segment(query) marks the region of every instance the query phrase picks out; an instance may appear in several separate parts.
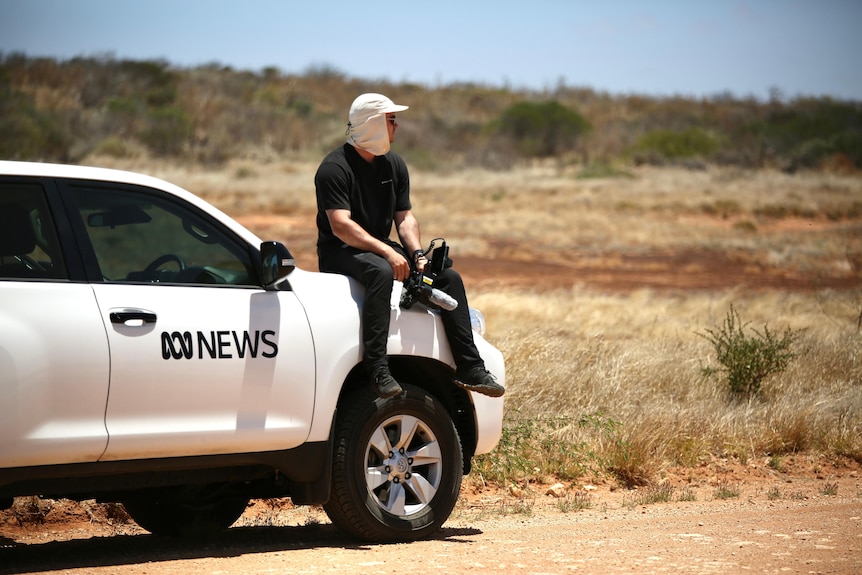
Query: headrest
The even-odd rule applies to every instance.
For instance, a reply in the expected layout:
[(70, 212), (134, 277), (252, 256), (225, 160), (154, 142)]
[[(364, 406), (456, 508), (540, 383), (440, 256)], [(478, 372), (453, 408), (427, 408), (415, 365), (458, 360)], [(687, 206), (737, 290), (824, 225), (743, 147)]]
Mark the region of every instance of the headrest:
[(36, 237), (28, 211), (22, 206), (15, 204), (0, 205), (0, 256), (26, 255), (34, 251), (36, 244)]

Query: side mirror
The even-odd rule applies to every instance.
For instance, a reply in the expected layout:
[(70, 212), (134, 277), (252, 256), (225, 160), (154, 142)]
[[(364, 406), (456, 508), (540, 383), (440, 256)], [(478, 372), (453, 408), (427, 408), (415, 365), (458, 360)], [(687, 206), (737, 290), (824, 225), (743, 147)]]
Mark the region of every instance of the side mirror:
[(274, 290), (279, 282), (288, 276), (295, 268), (295, 261), (292, 255), (286, 246), (279, 242), (273, 241), (268, 241), (261, 244), (260, 251), (262, 275), (263, 287), (268, 290)]

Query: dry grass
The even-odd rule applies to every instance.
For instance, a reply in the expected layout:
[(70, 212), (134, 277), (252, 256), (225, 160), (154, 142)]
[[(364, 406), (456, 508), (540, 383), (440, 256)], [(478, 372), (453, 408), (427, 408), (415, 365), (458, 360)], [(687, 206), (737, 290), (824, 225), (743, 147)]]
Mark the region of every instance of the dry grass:
[[(665, 464), (694, 465), (713, 456), (734, 456), (744, 461), (771, 453), (811, 451), (862, 458), (862, 338), (849, 324), (843, 328), (828, 320), (816, 299), (808, 295), (747, 295), (736, 293), (675, 295), (641, 292), (625, 295), (605, 295), (577, 289), (567, 293), (545, 294), (508, 293), (475, 295), (472, 303), (488, 313), (489, 337), (506, 353), (508, 369), (508, 409), (519, 417), (538, 418), (551, 414), (576, 418), (597, 412), (621, 424), (615, 435), (640, 458), (637, 466), (646, 480)], [(751, 322), (809, 327), (801, 343), (801, 356), (786, 372), (768, 380), (761, 397), (746, 403), (733, 402), (721, 380), (703, 377), (700, 369), (714, 361), (710, 346), (695, 333), (717, 322), (732, 301)], [(601, 444), (602, 435), (589, 428), (572, 427), (558, 440), (576, 444), (587, 443), (592, 451), (615, 457), (616, 443)]]
[[(543, 476), (611, 473), (626, 484), (647, 483), (667, 465), (695, 465), (712, 457), (751, 458), (799, 452), (815, 452), (862, 461), (862, 338), (856, 325), (862, 305), (862, 276), (855, 259), (862, 251), (862, 177), (711, 169), (707, 171), (632, 169), (630, 177), (584, 179), (577, 168), (549, 164), (512, 172), (469, 171), (447, 174), (413, 173), (414, 203), (426, 240), (443, 235), (453, 248), (453, 256), (504, 257), (514, 261), (563, 261), (572, 257), (597, 257), (613, 268), (615, 256), (695, 248), (733, 254), (742, 265), (781, 267), (810, 278), (811, 291), (764, 290), (732, 286), (712, 291), (677, 289), (600, 292), (580, 284), (574, 276), (568, 289), (545, 289), (537, 276), (534, 290), (507, 288), (506, 277), (471, 290), (471, 305), (482, 309), (488, 320), (488, 338), (506, 354), (508, 371), (507, 434), (499, 452), (480, 460), (477, 471), (505, 481), (534, 480)], [(216, 172), (166, 165), (122, 165), (169, 179), (211, 200), (232, 215), (263, 213), (293, 215), (309, 221), (303, 229), (269, 228), (257, 230), (262, 236), (273, 231), (297, 245), (314, 245), (314, 164), (274, 163), (231, 163)], [(754, 327), (805, 329), (789, 369), (765, 381), (760, 396), (747, 402), (732, 401), (721, 379), (704, 377), (701, 368), (716, 364), (712, 348), (698, 333), (720, 324), (731, 304)], [(818, 290), (818, 278), (855, 273), (858, 280), (851, 290)], [(509, 452), (513, 446), (521, 450), (519, 462)]]

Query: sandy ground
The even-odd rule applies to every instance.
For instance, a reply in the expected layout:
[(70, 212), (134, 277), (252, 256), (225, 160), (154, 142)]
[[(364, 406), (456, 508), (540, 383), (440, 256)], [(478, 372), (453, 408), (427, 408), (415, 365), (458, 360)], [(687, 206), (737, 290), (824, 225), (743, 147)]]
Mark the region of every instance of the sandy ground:
[(148, 575), (303, 573), (473, 573), (695, 573), (862, 573), (862, 489), (860, 465), (852, 462), (835, 463), (800, 457), (779, 472), (763, 461), (742, 466), (720, 461), (697, 469), (682, 469), (670, 474), (664, 487), (670, 501), (650, 502), (651, 491), (621, 490), (610, 484), (566, 484), (555, 497), (545, 485), (515, 493), (465, 485), (459, 505), (446, 525), (432, 539), (405, 544), (363, 544), (346, 538), (333, 527), (318, 507), (293, 507), (288, 500), (254, 501), (236, 524), (224, 534), (205, 540), (155, 538), (121, 517), (108, 517), (105, 505), (56, 501), (42, 523), (20, 521), (9, 511), (0, 514), (0, 574), (38, 573)]

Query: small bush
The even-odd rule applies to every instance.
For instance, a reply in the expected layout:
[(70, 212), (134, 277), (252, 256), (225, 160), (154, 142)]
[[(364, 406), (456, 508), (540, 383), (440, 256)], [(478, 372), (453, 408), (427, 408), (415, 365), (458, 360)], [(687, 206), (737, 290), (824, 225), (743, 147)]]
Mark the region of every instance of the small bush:
[(557, 502), (557, 508), (564, 513), (588, 509), (592, 508), (592, 498), (589, 493), (581, 492), (579, 491), (571, 494), (568, 494), (562, 499)]
[(693, 502), (697, 500), (697, 496), (693, 489), (689, 485), (681, 488), (676, 500), (680, 502)]
[(740, 497), (741, 490), (738, 485), (729, 483), (727, 480), (722, 480), (716, 487), (713, 494), (716, 499), (721, 499), (723, 500), (736, 498)]
[(838, 489), (838, 483), (834, 482), (827, 482), (820, 491), (825, 496), (836, 496)]
[(647, 450), (641, 445), (634, 442), (618, 437), (608, 447), (604, 455), (605, 467), (626, 489), (649, 484), (653, 472), (651, 460)]
[(18, 92), (3, 84), (0, 77), (0, 153), (0, 158), (16, 160), (42, 160), (67, 161), (72, 140), (71, 136), (64, 128), (58, 115), (52, 112), (39, 110), (32, 96)]
[(141, 145), (136, 142), (124, 139), (114, 136), (109, 136), (97, 144), (93, 151), (93, 155), (132, 159), (141, 157), (145, 155), (146, 151)]
[(537, 421), (529, 419), (522, 419), (508, 418), (504, 423), (501, 438), (495, 450), (488, 454), (478, 457), (473, 469), (486, 480), (500, 484), (516, 483), (534, 472), (535, 463), (529, 456), (533, 452), (537, 433)]
[(746, 233), (754, 233), (758, 231), (758, 229), (755, 223), (748, 220), (744, 220), (733, 223), (733, 229)]
[(666, 484), (651, 485), (638, 491), (630, 498), (627, 497), (623, 505), (632, 507), (642, 505), (673, 502), (675, 490), (673, 486)]
[(742, 213), (743, 209), (737, 200), (717, 200), (711, 203), (705, 203), (701, 205), (701, 210), (705, 215), (716, 216), (726, 219), (732, 216), (736, 216)]
[(161, 156), (179, 155), (187, 144), (191, 131), (191, 121), (185, 112), (177, 107), (153, 109), (149, 112), (147, 128), (138, 136), (150, 149), (155, 154)]
[(622, 485), (627, 488), (648, 485), (655, 470), (655, 460), (652, 453), (652, 438), (630, 430), (625, 436), (619, 422), (599, 414), (582, 416), (579, 426), (586, 429), (592, 429), (601, 433), (604, 439), (600, 452), (594, 456), (604, 470), (612, 475)]
[(768, 463), (769, 467), (770, 467), (776, 471), (781, 472), (786, 471), (783, 460), (781, 456), (777, 454), (774, 454), (769, 457)]
[(636, 155), (647, 156), (657, 156), (669, 160), (676, 160), (698, 158), (708, 158), (718, 151), (721, 147), (720, 139), (708, 131), (697, 128), (690, 128), (682, 131), (658, 130), (646, 134), (640, 138), (635, 148)]
[[(796, 355), (790, 348), (800, 336), (801, 331), (787, 328), (780, 337), (764, 326), (762, 331), (752, 330), (754, 335), (746, 335), (744, 329), (748, 324), (742, 322), (737, 311), (731, 306), (722, 326), (706, 330), (706, 334), (698, 334), (711, 342), (716, 352), (718, 361), (723, 367), (731, 393), (738, 396), (750, 396), (758, 394), (763, 380), (770, 375), (782, 372)], [(713, 368), (706, 367), (702, 372), (707, 376), (714, 372)]]
[(493, 452), (477, 458), (474, 467), (478, 474), (488, 481), (500, 484), (518, 483), (525, 480), (530, 481), (546, 475), (572, 479), (581, 476), (585, 471), (582, 461), (583, 455), (581, 446), (561, 441), (556, 437), (556, 430), (569, 425), (568, 418), (529, 418), (507, 417), (504, 423), (502, 437), (497, 447)]
[(577, 175), (577, 179), (591, 179), (614, 178), (635, 178), (631, 172), (617, 168), (608, 163), (599, 162), (587, 164)]
[(503, 134), (512, 138), (521, 154), (528, 157), (550, 157), (573, 150), (580, 136), (590, 130), (590, 123), (575, 110), (570, 109), (556, 101), (546, 102), (520, 102), (513, 105), (506, 110), (498, 121), (498, 131)]

